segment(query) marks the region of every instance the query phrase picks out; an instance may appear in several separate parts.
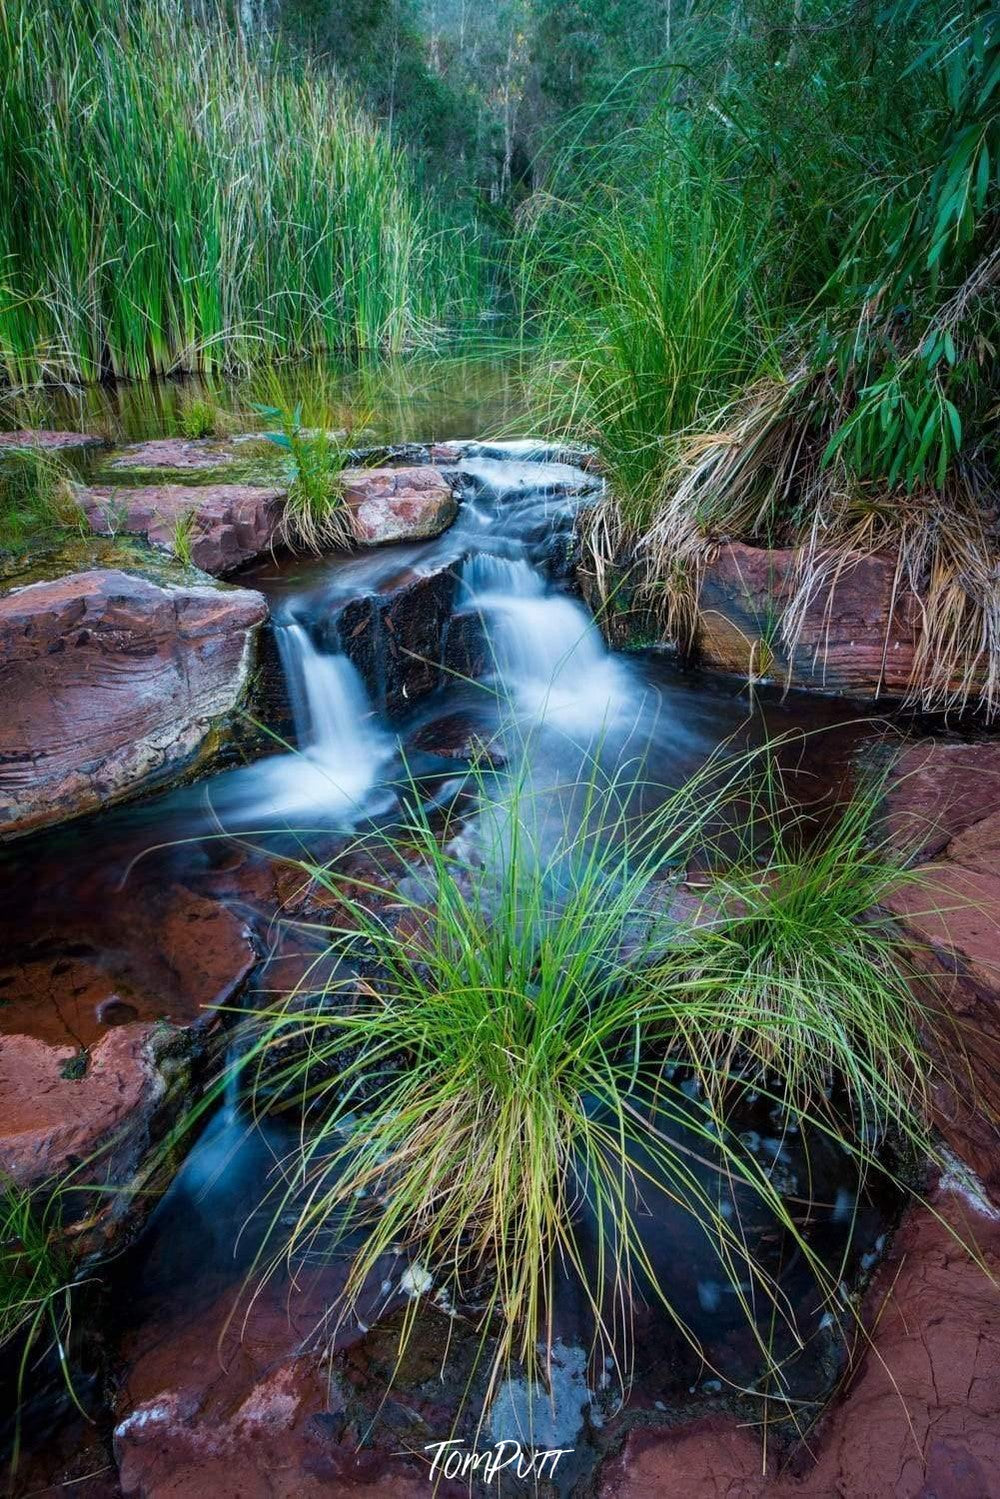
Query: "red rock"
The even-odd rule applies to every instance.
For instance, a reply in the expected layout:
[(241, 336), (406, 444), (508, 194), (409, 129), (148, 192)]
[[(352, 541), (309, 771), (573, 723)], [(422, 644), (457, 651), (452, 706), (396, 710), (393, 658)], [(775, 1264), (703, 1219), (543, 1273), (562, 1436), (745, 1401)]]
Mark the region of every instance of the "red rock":
[(890, 834), (925, 860), (920, 881), (897, 889), (888, 902), (907, 938), (928, 1009), (928, 1040), (937, 1065), (934, 1094), (936, 1123), (953, 1150), (976, 1172), (995, 1201), (1000, 1202), (1000, 831), (997, 791), (1000, 787), (1000, 743), (986, 741), (975, 743), (941, 742), (911, 746), (897, 762), (885, 804)]
[[(265, 441), (260, 434), (245, 434), (237, 437), (224, 439), (214, 438), (185, 439), (178, 437), (161, 438), (130, 445), (118, 451), (105, 466), (114, 471), (162, 470), (204, 472), (250, 461), (253, 452), (247, 448), (248, 444), (257, 445)], [(261, 450), (264, 457), (268, 456), (265, 448)], [(279, 452), (274, 448), (275, 462)]]
[(432, 443), (429, 448), (429, 458), (432, 463), (450, 465), (458, 463), (462, 456), (462, 449), (460, 444), (447, 443)]
[(48, 451), (84, 451), (106, 446), (105, 438), (89, 434), (41, 429), (22, 429), (11, 432), (0, 432), (0, 451), (7, 449), (32, 449)]
[[(1000, 1202), (1000, 924), (1000, 864), (994, 872), (982, 872), (945, 859), (928, 874), (926, 883), (902, 888), (888, 901), (908, 938), (915, 967), (925, 975), (929, 1041), (938, 1065), (934, 1091), (935, 1121), (950, 1146), (979, 1175), (994, 1201)], [(996, 857), (1000, 859), (1000, 841), (996, 842)], [(991, 819), (996, 838), (997, 819)]]
[(0, 728), (0, 837), (11, 837), (124, 798), (177, 770), (210, 747), (212, 730), (238, 703), (248, 675), (254, 632), (267, 613), (263, 597), (250, 591), (207, 586), (165, 587), (114, 569), (98, 569), (18, 588), (0, 599), (0, 690), (6, 709)]
[(122, 1185), (134, 1174), (145, 1148), (153, 1121), (164, 1107), (171, 1084), (163, 1064), (171, 1048), (176, 1047), (178, 1032), (167, 1026), (129, 1025), (109, 1030), (87, 1055), (72, 1045), (50, 1045), (33, 1037), (21, 1035), (0, 1036), (0, 1170), (23, 1186), (33, 1186), (49, 1178), (61, 1176), (75, 1163), (93, 1161), (102, 1181)]
[(457, 513), (457, 501), (451, 487), (437, 468), (430, 465), (394, 468), (346, 469), (342, 476), (344, 499), (350, 508), (352, 529), (357, 542), (363, 546), (434, 537), (449, 527)]
[(87, 908), (85, 892), (69, 890), (64, 897), (68, 907), (52, 935), (17, 952), (18, 926), (28, 918), (13, 911), (0, 930), (6, 957), (0, 972), (0, 1032), (26, 1035), (56, 1046), (89, 1047), (102, 1038), (110, 1027), (166, 1019), (178, 1025), (209, 1024), (254, 968), (257, 957), (247, 926), (228, 908), (178, 885), (140, 884), (133, 878), (95, 910)]
[(763, 1476), (762, 1444), (753, 1434), (724, 1419), (707, 1418), (668, 1434), (640, 1429), (631, 1433), (621, 1454), (602, 1469), (599, 1499), (670, 1499), (670, 1495), (685, 1499), (754, 1499), (775, 1492)]
[[(890, 1499), (985, 1499), (1000, 1494), (1000, 1296), (995, 1279), (1000, 1273), (1000, 1223), (951, 1190), (936, 1193), (932, 1206), (959, 1234), (958, 1240), (928, 1206), (912, 1206), (866, 1299), (864, 1319), (872, 1341), (868, 1350), (862, 1341), (856, 1374), (815, 1431), (779, 1472), (772, 1452), (765, 1479), (761, 1442), (752, 1431), (722, 1417), (664, 1433), (632, 1432), (621, 1455), (604, 1467), (598, 1492), (601, 1499), (659, 1499), (682, 1494), (688, 1499)], [(976, 1245), (993, 1281), (959, 1240)]]
[[(336, 1495), (342, 1499), (412, 1499), (429, 1491), (422, 1465), (394, 1444), (389, 1452), (362, 1438), (375, 1412), (368, 1413), (362, 1425), (344, 1409), (351, 1392), (341, 1389), (340, 1376), (320, 1352), (302, 1350), (314, 1340), (315, 1327), (343, 1285), (343, 1265), (298, 1273), (294, 1283), (266, 1282), (248, 1306), (234, 1317), (235, 1284), (207, 1305), (191, 1305), (179, 1297), (160, 1327), (139, 1326), (125, 1352), (128, 1365), (119, 1395), (114, 1447), (123, 1494), (130, 1499), (196, 1499), (237, 1499)], [(455, 1499), (462, 1490), (443, 1484), (442, 1499)], [(360, 1333), (342, 1330), (337, 1344), (349, 1344)]]
[(909, 746), (896, 761), (886, 804), (890, 831), (909, 848), (918, 848), (923, 859), (934, 858), (956, 837), (1000, 805), (1000, 743), (995, 741), (963, 742), (932, 741)]
[(792, 686), (861, 697), (902, 696), (910, 684), (920, 611), (910, 592), (901, 588), (894, 598), (895, 558), (886, 554), (850, 558), (831, 579), (818, 586), (803, 612), (791, 656), (781, 641), (781, 623), (797, 590), (795, 574), (799, 554), (793, 549), (768, 550), (734, 543), (722, 545), (702, 573), (699, 598), (698, 651), (701, 662), (714, 669), (746, 675), (787, 679)]
[(224, 574), (273, 548), (283, 518), (287, 489), (221, 484), (192, 486), (172, 485), (141, 487), (94, 487), (81, 491), (80, 502), (93, 529), (100, 534), (126, 533), (143, 535), (151, 543), (176, 553), (177, 525), (185, 528), (193, 564), (214, 575)]

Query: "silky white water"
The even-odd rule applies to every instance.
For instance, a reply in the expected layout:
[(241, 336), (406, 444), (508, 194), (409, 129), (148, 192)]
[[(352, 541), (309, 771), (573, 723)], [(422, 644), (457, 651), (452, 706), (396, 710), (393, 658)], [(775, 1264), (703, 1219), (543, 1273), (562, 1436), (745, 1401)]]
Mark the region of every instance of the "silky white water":
[(497, 685), (518, 711), (565, 731), (592, 732), (615, 723), (634, 695), (628, 667), (609, 653), (595, 623), (585, 608), (566, 594), (549, 589), (541, 575), (523, 558), (506, 558), (483, 553), (467, 560), (462, 573), (466, 603), (482, 612), (488, 631)]
[(298, 743), (297, 750), (273, 756), (217, 779), (212, 788), (212, 807), (226, 826), (280, 821), (308, 827), (332, 819), (348, 821), (366, 810), (366, 800), (395, 751), (394, 737), (377, 722), (358, 671), (345, 655), (320, 653), (304, 627), (292, 621), (274, 628), (286, 679)]

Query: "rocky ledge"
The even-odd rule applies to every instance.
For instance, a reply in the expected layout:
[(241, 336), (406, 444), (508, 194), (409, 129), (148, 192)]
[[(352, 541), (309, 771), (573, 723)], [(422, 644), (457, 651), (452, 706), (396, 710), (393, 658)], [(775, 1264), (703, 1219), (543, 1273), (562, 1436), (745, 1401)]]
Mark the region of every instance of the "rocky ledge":
[[(79, 489), (80, 504), (93, 531), (103, 535), (137, 535), (175, 555), (182, 550), (197, 567), (220, 577), (285, 543), (289, 477), (275, 447), (272, 458), (254, 436), (224, 440), (158, 439), (123, 450), (109, 460), (98, 477), (110, 481)], [(448, 528), (457, 514), (458, 502), (451, 482), (428, 461), (415, 464), (346, 469), (340, 478), (355, 545), (366, 547), (432, 538)]]
[(149, 543), (175, 553), (186, 548), (193, 565), (214, 576), (223, 576), (274, 547), (284, 514), (287, 488), (255, 485), (218, 484), (195, 486), (168, 484), (150, 486), (99, 486), (81, 489), (79, 499), (88, 521), (96, 533), (106, 535), (124, 533), (143, 536)]
[(937, 1125), (954, 1151), (977, 1173), (994, 1202), (1000, 1205), (1000, 854), (1000, 741), (970, 743), (940, 741), (909, 747), (897, 764), (888, 803), (893, 832), (924, 863), (924, 879), (896, 892), (890, 903), (909, 941), (911, 960), (925, 979), (929, 1039), (940, 1065), (935, 1097)]
[(0, 728), (0, 840), (119, 801), (176, 772), (212, 748), (216, 730), (239, 703), (248, 678), (256, 629), (266, 616), (266, 603), (258, 593), (203, 584), (164, 585), (112, 568), (98, 568), (20, 587), (0, 598), (0, 692), (7, 707)]
[[(901, 697), (910, 686), (920, 629), (920, 602), (904, 587), (897, 587), (895, 557), (884, 554), (850, 556), (802, 599), (799, 581), (800, 553), (793, 549), (762, 549), (738, 543), (723, 544), (704, 567), (700, 580), (696, 645), (698, 661), (707, 668), (757, 679), (775, 677), (797, 688), (817, 690), (860, 698)], [(790, 651), (782, 638), (788, 628), (795, 643)], [(794, 622), (788, 614), (796, 600), (800, 600)]]
[(42, 429), (20, 429), (20, 430), (0, 432), (0, 452), (22, 449), (67, 453), (92, 451), (107, 446), (106, 440), (100, 436), (76, 432)]

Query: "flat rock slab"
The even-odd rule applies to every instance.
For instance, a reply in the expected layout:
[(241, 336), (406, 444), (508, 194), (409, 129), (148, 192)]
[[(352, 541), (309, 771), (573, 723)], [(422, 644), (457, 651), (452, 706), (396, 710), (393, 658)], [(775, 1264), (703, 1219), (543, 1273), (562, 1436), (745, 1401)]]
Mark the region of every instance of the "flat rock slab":
[(21, 429), (13, 432), (0, 432), (0, 455), (6, 450), (28, 449), (55, 452), (84, 452), (107, 446), (106, 439), (96, 435), (43, 429)]
[[(772, 1454), (765, 1468), (760, 1437), (723, 1416), (686, 1425), (670, 1432), (633, 1431), (621, 1455), (604, 1466), (598, 1499), (774, 1499), (977, 1499), (1000, 1494), (1000, 1295), (986, 1272), (928, 1207), (912, 1206), (866, 1301), (865, 1319), (874, 1346), (860, 1353), (855, 1376), (803, 1448), (780, 1470)], [(966, 1243), (975, 1243), (994, 1279), (1000, 1270), (1000, 1222), (982, 1215), (954, 1191), (938, 1193), (932, 1205)]]
[(26, 1035), (56, 1046), (92, 1047), (112, 1028), (135, 1022), (169, 1021), (180, 1026), (213, 1024), (219, 1006), (228, 1002), (256, 964), (256, 953), (247, 924), (226, 906), (176, 883), (163, 888), (162, 878), (135, 889), (135, 879), (124, 881), (113, 895), (105, 893), (101, 910), (74, 909), (72, 890), (61, 895), (68, 906), (56, 936), (14, 950), (15, 932), (5, 925), (0, 931), (5, 958), (0, 970), (0, 1033)]
[(150, 543), (177, 554), (179, 530), (189, 549), (191, 563), (216, 577), (229, 572), (273, 548), (283, 516), (287, 492), (285, 488), (222, 484), (191, 486), (167, 484), (141, 487), (99, 486), (79, 490), (80, 503), (94, 532), (106, 535), (122, 533), (143, 535)]
[[(162, 470), (202, 473), (239, 463), (244, 464), (253, 460), (258, 446), (262, 463), (266, 464), (269, 457), (266, 440), (257, 433), (227, 438), (186, 439), (178, 437), (160, 438), (130, 445), (118, 450), (108, 461), (105, 467), (118, 472)], [(271, 444), (275, 463), (278, 458), (278, 448)]]
[(355, 541), (364, 546), (436, 537), (451, 524), (457, 513), (458, 503), (451, 486), (437, 468), (428, 465), (393, 468), (347, 469), (342, 476), (344, 500), (350, 510), (351, 525)]
[(35, 1037), (12, 1035), (0, 1036), (0, 1169), (27, 1187), (65, 1171), (72, 1161), (86, 1161), (112, 1146), (120, 1148), (119, 1136), (144, 1128), (165, 1087), (156, 1065), (155, 1026), (132, 1025), (109, 1031), (87, 1055), (72, 1045), (50, 1045)]
[(264, 598), (252, 591), (201, 586), (167, 587), (115, 569), (96, 569), (17, 589), (0, 598), (0, 691), (6, 710), (0, 725), (0, 839), (72, 817), (128, 796), (175, 772), (209, 747), (212, 732), (238, 704), (249, 672), (254, 631), (267, 614)]

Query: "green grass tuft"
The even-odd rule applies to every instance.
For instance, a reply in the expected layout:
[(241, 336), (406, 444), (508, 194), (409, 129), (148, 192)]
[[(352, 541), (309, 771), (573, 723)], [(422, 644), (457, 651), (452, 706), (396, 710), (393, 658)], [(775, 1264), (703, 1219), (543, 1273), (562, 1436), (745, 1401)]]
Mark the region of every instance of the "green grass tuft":
[[(881, 787), (867, 787), (818, 841), (803, 844), (768, 761), (716, 757), (679, 792), (655, 787), (659, 810), (637, 814), (652, 787), (592, 768), (565, 803), (516, 770), (505, 779), (478, 770), (479, 809), (472, 860), (444, 849), (425, 812), (413, 805), (401, 834), (417, 865), (403, 890), (386, 844), (385, 874), (364, 885), (306, 861), (302, 870), (336, 897), (343, 918), (329, 933), (332, 954), (363, 963), (364, 980), (304, 981), (301, 991), (259, 1017), (257, 1038), (240, 1062), (258, 1111), (291, 1106), (302, 1111), (302, 1149), (282, 1163), (270, 1207), (275, 1228), (256, 1268), (269, 1275), (284, 1262), (346, 1251), (353, 1257), (336, 1319), (351, 1314), (384, 1253), (404, 1251), (428, 1268), (438, 1290), (481, 1307), (480, 1333), (494, 1338), (489, 1388), (515, 1363), (535, 1377), (551, 1349), (554, 1285), (568, 1270), (587, 1297), (599, 1351), (614, 1358), (627, 1386), (633, 1298), (653, 1296), (696, 1347), (671, 1285), (650, 1261), (637, 1204), (651, 1188), (690, 1212), (703, 1229), (706, 1257), (739, 1297), (770, 1374), (775, 1326), (793, 1331), (781, 1294), (725, 1201), (751, 1198), (805, 1257), (834, 1320), (850, 1315), (837, 1298), (838, 1271), (819, 1262), (797, 1217), (734, 1132), (733, 1108), (750, 1089), (774, 1099), (804, 1131), (843, 1144), (864, 1178), (890, 1134), (904, 1151), (929, 1149), (924, 1106), (930, 1067), (919, 1038), (921, 1013), (880, 901), (908, 874), (894, 850), (869, 842)], [(674, 907), (678, 878), (690, 862), (714, 869), (700, 927)], [(734, 849), (721, 828), (744, 814), (751, 771), (761, 779), (749, 813), (754, 845)], [(577, 1228), (584, 1203), (597, 1233), (592, 1259), (580, 1244)], [(695, 1107), (680, 1083), (686, 1071), (701, 1081), (703, 1102)], [(416, 1311), (403, 1319), (404, 1345)]]

